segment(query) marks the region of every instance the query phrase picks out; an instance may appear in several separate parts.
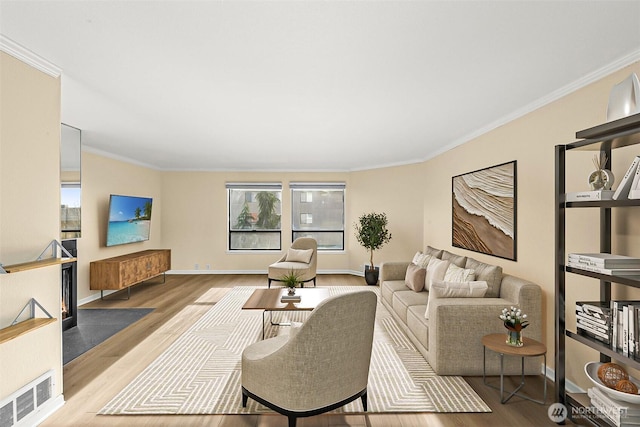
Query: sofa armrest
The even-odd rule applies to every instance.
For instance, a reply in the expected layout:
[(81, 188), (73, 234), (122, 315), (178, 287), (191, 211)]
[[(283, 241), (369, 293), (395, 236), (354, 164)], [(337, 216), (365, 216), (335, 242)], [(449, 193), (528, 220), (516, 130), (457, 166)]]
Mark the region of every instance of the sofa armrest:
[[(505, 327), (499, 317), (502, 309), (517, 305), (528, 315), (530, 324), (525, 330), (525, 336), (540, 341), (542, 337), (542, 295), (540, 286), (531, 282), (513, 276), (505, 275), (501, 284), (501, 298), (444, 298), (431, 300), (428, 305), (429, 315), (429, 363), (439, 375), (481, 375), (483, 371), (483, 348), (481, 341), (483, 336), (493, 333), (505, 333)], [(487, 373), (492, 375), (498, 372), (499, 364), (494, 354), (487, 359)], [(538, 361), (528, 357), (525, 370), (528, 374), (541, 372)], [(505, 362), (505, 372), (518, 372), (520, 362), (515, 359)]]
[(385, 262), (381, 264), (380, 270), (380, 274), (379, 279), (381, 283), (385, 281), (396, 280), (403, 280), (405, 279), (407, 267), (409, 266), (410, 262)]

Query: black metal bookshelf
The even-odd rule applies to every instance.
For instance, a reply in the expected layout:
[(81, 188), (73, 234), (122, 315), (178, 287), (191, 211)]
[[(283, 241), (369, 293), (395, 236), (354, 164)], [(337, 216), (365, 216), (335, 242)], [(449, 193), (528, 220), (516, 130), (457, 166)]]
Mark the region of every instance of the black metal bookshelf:
[[(612, 151), (618, 148), (640, 144), (640, 114), (631, 116), (588, 129), (576, 133), (576, 137), (584, 139), (568, 144), (555, 146), (555, 240), (556, 244), (555, 273), (555, 348), (555, 384), (556, 402), (565, 404), (572, 414), (571, 408), (583, 408), (589, 405), (589, 398), (585, 394), (567, 393), (565, 385), (566, 367), (566, 352), (565, 344), (567, 337), (600, 352), (600, 361), (607, 362), (613, 359), (636, 369), (640, 369), (640, 361), (624, 355), (597, 341), (568, 330), (566, 326), (565, 286), (566, 274), (572, 274), (599, 279), (600, 300), (606, 302), (611, 301), (611, 283), (640, 288), (640, 276), (610, 276), (565, 265), (566, 253), (565, 241), (566, 237), (565, 210), (575, 208), (594, 208), (599, 210), (600, 253), (611, 253), (611, 209), (640, 206), (640, 200), (616, 200), (565, 202), (566, 184), (566, 156), (573, 150), (600, 151), (608, 157), (606, 168), (611, 168)], [(592, 425), (604, 426), (609, 425), (603, 420), (592, 420)]]

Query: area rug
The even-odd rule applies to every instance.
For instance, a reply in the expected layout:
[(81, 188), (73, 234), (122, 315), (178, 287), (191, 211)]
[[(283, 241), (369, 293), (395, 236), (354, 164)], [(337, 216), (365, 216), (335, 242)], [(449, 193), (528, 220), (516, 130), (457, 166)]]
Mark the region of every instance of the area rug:
[[(184, 414), (249, 414), (268, 413), (273, 411), (250, 399), (246, 409), (241, 405), (241, 353), (246, 346), (262, 338), (262, 311), (240, 309), (255, 289), (251, 287), (236, 287), (230, 291), (104, 407), (98, 413), (103, 415)], [(378, 295), (378, 302), (368, 389), (368, 413), (399, 412), (492, 412), (489, 408), (463, 378), (458, 376), (438, 376), (415, 348), (385, 307), (381, 304), (378, 288), (367, 288)], [(274, 321), (303, 321), (308, 313), (294, 312), (289, 315), (285, 313), (274, 313)], [(360, 399), (334, 411), (340, 413), (363, 413)], [(267, 316), (265, 336), (269, 337), (288, 332), (287, 327), (272, 327)], [(329, 287), (330, 295), (366, 289), (361, 287)]]
[(109, 338), (142, 318), (154, 310), (152, 308), (128, 308), (124, 309), (79, 309), (78, 313), (77, 326), (63, 331), (63, 365), (68, 363)]

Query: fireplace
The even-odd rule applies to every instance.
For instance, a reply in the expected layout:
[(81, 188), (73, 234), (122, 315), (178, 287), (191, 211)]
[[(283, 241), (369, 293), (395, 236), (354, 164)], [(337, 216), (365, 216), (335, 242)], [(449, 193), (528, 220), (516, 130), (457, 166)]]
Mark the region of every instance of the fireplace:
[[(62, 331), (67, 330), (77, 325), (77, 262), (62, 264), (61, 273), (61, 303)], [(62, 241), (62, 245), (73, 257), (77, 257), (77, 241), (73, 239)]]

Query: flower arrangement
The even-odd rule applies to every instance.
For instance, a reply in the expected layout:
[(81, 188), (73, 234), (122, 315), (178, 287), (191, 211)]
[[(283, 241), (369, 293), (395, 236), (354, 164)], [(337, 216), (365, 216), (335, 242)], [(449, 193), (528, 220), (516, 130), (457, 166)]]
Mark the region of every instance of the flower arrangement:
[(510, 309), (504, 308), (499, 316), (499, 317), (503, 322), (508, 331), (507, 334), (506, 344), (517, 347), (523, 346), (522, 329), (526, 328), (530, 323), (526, 320), (527, 316), (518, 308), (511, 305)]
[(505, 327), (510, 331), (519, 332), (528, 326), (527, 315), (521, 312), (519, 308), (512, 306), (511, 305), (510, 309), (504, 308), (501, 313), (499, 317), (503, 322)]

